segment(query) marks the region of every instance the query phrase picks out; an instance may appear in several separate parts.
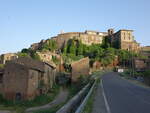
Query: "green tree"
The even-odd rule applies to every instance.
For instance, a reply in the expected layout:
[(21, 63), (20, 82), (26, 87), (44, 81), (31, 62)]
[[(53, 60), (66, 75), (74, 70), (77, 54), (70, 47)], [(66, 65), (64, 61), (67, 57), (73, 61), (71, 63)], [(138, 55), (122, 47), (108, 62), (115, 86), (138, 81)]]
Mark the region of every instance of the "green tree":
[(48, 40), (45, 44), (44, 43), (41, 49), (39, 49), (43, 51), (46, 50), (53, 51), (57, 49), (57, 44), (55, 40), (50, 40), (52, 39)]
[(20, 52), (18, 53), (18, 57), (30, 57), (29, 54)]

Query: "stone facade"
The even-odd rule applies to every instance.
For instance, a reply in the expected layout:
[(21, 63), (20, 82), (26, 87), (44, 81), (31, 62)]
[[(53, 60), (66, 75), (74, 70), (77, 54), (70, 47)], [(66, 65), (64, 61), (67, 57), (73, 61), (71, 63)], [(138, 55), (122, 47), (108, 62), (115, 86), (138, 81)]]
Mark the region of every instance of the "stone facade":
[(150, 60), (150, 46), (143, 46), (145, 47), (141, 47), (141, 49), (140, 53), (144, 56), (147, 56)]
[(5, 64), (7, 60), (8, 61), (13, 60), (18, 58), (17, 54), (13, 53), (9, 53), (5, 54), (2, 54), (0, 57), (0, 62), (1, 64)]
[(33, 99), (35, 96), (48, 92), (49, 89), (52, 88), (55, 81), (56, 69), (57, 68), (47, 63), (42, 62), (33, 60), (29, 58), (20, 58), (15, 60), (7, 62), (6, 64), (4, 73), (3, 78), (3, 85), (4, 87), (3, 92), (4, 97), (9, 100), (26, 100)]
[(39, 56), (42, 61), (47, 62), (51, 61), (52, 59), (53, 53), (48, 51), (49, 52), (36, 52)]
[(134, 59), (133, 62), (134, 69), (137, 71), (144, 71), (145, 70), (147, 66), (146, 61), (145, 59)]
[(59, 60), (61, 59), (62, 62), (62, 59), (60, 55), (53, 52), (47, 51), (43, 51), (41, 52), (36, 52), (39, 56), (42, 61), (45, 62), (52, 62), (52, 58), (54, 57)]
[(140, 50), (140, 46), (139, 43), (137, 43), (134, 39), (133, 33), (132, 35), (133, 30), (129, 30), (121, 29), (123, 30), (119, 30), (118, 32), (111, 34), (110, 32), (111, 43), (112, 45), (119, 49), (122, 49), (130, 51), (139, 51)]
[(108, 35), (108, 33), (106, 32), (89, 31), (84, 31), (86, 32), (70, 32), (66, 33), (58, 34), (58, 36), (54, 37), (51, 38), (54, 40), (56, 40), (57, 43), (59, 48), (62, 48), (68, 41), (68, 40), (72, 39), (76, 39), (79, 40), (84, 44), (88, 45), (97, 44), (101, 44), (103, 40), (104, 37)]
[(87, 58), (83, 58), (78, 61), (76, 61), (71, 64), (72, 70), (71, 75), (71, 79), (73, 82), (77, 81), (80, 76), (83, 75), (81, 76), (85, 76), (89, 75), (90, 71), (89, 60), (88, 56)]
[[(50, 38), (53, 40), (55, 40), (58, 46), (58, 49), (60, 49), (64, 47), (68, 41), (68, 40), (73, 39), (79, 40), (84, 44), (88, 45), (97, 44), (102, 44), (103, 39), (107, 38), (109, 39), (112, 46), (119, 49), (122, 49), (134, 51), (138, 51), (140, 50), (140, 46), (139, 43), (136, 42), (133, 35), (133, 30), (128, 30), (122, 29), (117, 32), (114, 32), (114, 29), (108, 29), (108, 31), (106, 32), (90, 31), (86, 30), (85, 32), (70, 32), (58, 34), (57, 36), (53, 37)], [(49, 40), (43, 40), (39, 43), (32, 44), (30, 48), (34, 50), (40, 49), (44, 43), (51, 39), (47, 39)]]

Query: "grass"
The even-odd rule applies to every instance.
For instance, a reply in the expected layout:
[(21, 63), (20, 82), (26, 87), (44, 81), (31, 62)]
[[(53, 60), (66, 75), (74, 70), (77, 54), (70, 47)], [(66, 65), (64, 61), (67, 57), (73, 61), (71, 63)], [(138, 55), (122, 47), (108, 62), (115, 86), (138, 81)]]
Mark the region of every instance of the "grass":
[(36, 97), (36, 98), (32, 100), (22, 101), (11, 101), (5, 100), (1, 95), (0, 98), (0, 110), (7, 110), (14, 111), (14, 113), (24, 113), (25, 109), (26, 109), (30, 107), (40, 106), (48, 103), (55, 99), (55, 98), (59, 92), (59, 87), (60, 86), (56, 85), (50, 90), (52, 91), (50, 91), (46, 94), (41, 95)]
[[(96, 87), (95, 87), (92, 93), (87, 101), (87, 102), (82, 113), (92, 113), (94, 101), (94, 99), (96, 92), (97, 87)], [(97, 79), (96, 84), (96, 86), (100, 83), (100, 79)]]
[(66, 103), (62, 103), (62, 104), (55, 106), (52, 108), (44, 110), (39, 110), (32, 113), (56, 113), (56, 111), (57, 111)]

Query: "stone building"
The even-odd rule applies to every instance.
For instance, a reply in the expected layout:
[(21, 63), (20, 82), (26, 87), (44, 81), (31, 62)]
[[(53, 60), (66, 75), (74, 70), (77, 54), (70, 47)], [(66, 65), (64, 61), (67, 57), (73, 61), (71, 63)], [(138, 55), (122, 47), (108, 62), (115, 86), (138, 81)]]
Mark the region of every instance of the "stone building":
[(101, 44), (103, 40), (103, 37), (104, 39), (106, 35), (107, 37), (108, 33), (107, 32), (103, 32), (91, 31), (86, 30), (85, 32), (70, 32), (66, 33), (58, 34), (58, 36), (54, 37), (51, 38), (54, 40), (56, 40), (57, 43), (59, 48), (62, 48), (68, 41), (68, 40), (72, 39), (76, 39), (79, 40), (84, 44), (88, 45), (97, 44)]
[(71, 73), (71, 79), (73, 82), (77, 81), (80, 76), (83, 75), (81, 76), (85, 76), (89, 75), (90, 72), (89, 59), (88, 57), (84, 58), (83, 58), (78, 61), (73, 62), (71, 65), (72, 70)]
[(117, 49), (122, 49), (130, 51), (139, 51), (140, 49), (140, 44), (136, 42), (132, 33), (133, 33), (133, 30), (127, 30), (123, 29), (118, 31), (119, 32), (114, 33), (114, 30), (112, 29), (110, 29), (108, 30), (109, 34), (108, 32), (111, 42), (111, 43), (113, 46), (114, 47), (119, 48)]
[(17, 59), (18, 57), (16, 53), (9, 53), (5, 54), (2, 54), (0, 57), (0, 64), (5, 64), (6, 62), (7, 61)]
[(35, 52), (39, 55), (40, 59), (44, 62), (50, 62), (52, 60), (53, 54), (52, 52), (48, 51), (45, 51), (41, 52)]
[(58, 48), (59, 49), (63, 48), (70, 39), (74, 39), (79, 40), (84, 44), (88, 45), (97, 44), (102, 44), (103, 40), (107, 38), (108, 40), (109, 38), (109, 43), (111, 43), (112, 47), (114, 47), (120, 49), (130, 50), (135, 51), (139, 51), (140, 49), (140, 44), (135, 41), (133, 34), (133, 30), (130, 30), (122, 29), (117, 32), (114, 32), (114, 29), (108, 29), (108, 31), (106, 32), (91, 31), (87, 30), (84, 32), (70, 32), (58, 34), (57, 36), (53, 37), (50, 38), (52, 39), (43, 40), (42, 41), (38, 43), (32, 44), (30, 48), (34, 50), (40, 49), (44, 43), (45, 44), (48, 40), (55, 40), (57, 44)]
[(52, 88), (55, 81), (55, 79), (56, 67), (50, 64), (34, 60), (30, 58), (23, 58), (23, 57), (12, 61), (8, 61), (6, 64), (5, 69), (3, 76), (3, 90), (2, 88), (4, 97), (9, 100), (27, 100), (32, 99), (36, 96), (45, 93), (47, 93), (50, 88)]
[(141, 47), (140, 54), (142, 54), (144, 56), (148, 57), (150, 60), (150, 46), (143, 46), (145, 47)]
[(51, 62), (54, 57), (59, 60), (61, 59), (62, 62), (62, 59), (60, 55), (53, 52), (47, 51), (43, 51), (41, 52), (36, 52), (39, 56), (42, 61), (45, 62)]
[(145, 71), (145, 70), (147, 66), (147, 60), (145, 59), (139, 59), (135, 58), (133, 61), (133, 66), (136, 71)]

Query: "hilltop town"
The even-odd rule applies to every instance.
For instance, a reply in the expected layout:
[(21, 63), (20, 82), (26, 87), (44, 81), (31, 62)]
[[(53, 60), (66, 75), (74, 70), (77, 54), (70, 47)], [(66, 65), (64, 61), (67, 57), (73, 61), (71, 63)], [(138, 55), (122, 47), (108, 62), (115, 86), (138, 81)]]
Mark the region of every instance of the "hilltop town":
[(135, 74), (139, 73), (144, 72), (150, 69), (150, 46), (142, 47), (140, 45), (135, 39), (133, 35), (133, 30), (122, 29), (116, 32), (112, 29), (108, 29), (108, 32), (102, 32), (86, 30), (85, 32), (72, 32), (62, 33), (50, 38), (46, 40), (41, 40), (40, 42), (32, 44), (29, 48), (23, 48), (20, 52), (16, 53), (12, 53), (2, 54), (0, 57), (0, 94), (2, 94), (3, 98), (7, 100), (16, 101), (23, 101), (28, 100), (28, 101), (32, 100), (41, 95), (46, 94), (54, 88), (56, 84), (66, 85), (67, 84), (78, 83), (80, 77), (89, 77), (94, 72), (102, 70), (102, 71), (106, 70), (110, 70), (125, 69), (131, 69)]

